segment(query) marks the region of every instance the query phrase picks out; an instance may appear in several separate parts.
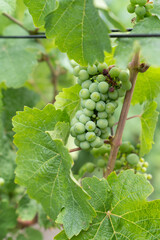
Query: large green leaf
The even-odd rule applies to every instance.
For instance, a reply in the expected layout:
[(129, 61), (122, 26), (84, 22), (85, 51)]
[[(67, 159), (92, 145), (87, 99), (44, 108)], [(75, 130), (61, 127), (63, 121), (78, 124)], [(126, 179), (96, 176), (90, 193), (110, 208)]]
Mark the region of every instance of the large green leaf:
[(160, 0), (154, 0), (153, 3), (154, 1), (153, 9), (151, 11), (152, 13), (158, 15), (160, 18)]
[(73, 59), (80, 64), (83, 65), (93, 64), (96, 61), (104, 62), (104, 51), (111, 51), (110, 40), (108, 34), (108, 29), (106, 25), (99, 16), (98, 11), (94, 6), (92, 0), (60, 0), (58, 9), (46, 17), (46, 25), (45, 25), (47, 37), (51, 38), (55, 37), (57, 45), (62, 52), (67, 52), (69, 58)]
[(49, 216), (54, 220), (56, 219), (58, 214), (60, 213), (59, 217), (64, 225), (67, 234), (70, 238), (74, 235), (79, 233), (82, 229), (86, 230), (88, 228), (93, 216), (96, 214), (88, 202), (89, 197), (75, 181), (70, 174), (70, 172), (73, 162), (69, 153), (60, 140), (53, 140), (47, 132), (54, 130), (55, 126), (58, 122), (68, 122), (69, 118), (65, 111), (56, 110), (53, 105), (49, 104), (42, 110), (25, 108), (24, 112), (18, 112), (16, 116), (13, 119), (14, 130), (16, 133), (14, 142), (18, 148), (17, 158), (16, 181), (17, 183), (26, 187), (30, 197), (40, 202)]
[(15, 211), (15, 209), (13, 207), (9, 206), (9, 203), (5, 201), (1, 201), (0, 204), (0, 240), (4, 239), (4, 238), (8, 232), (10, 230), (15, 228), (17, 223), (16, 218), (17, 217)]
[(71, 118), (73, 118), (74, 117), (76, 112), (80, 109), (80, 101), (79, 92), (81, 88), (78, 84), (74, 86), (69, 88), (63, 89), (63, 91), (59, 93), (56, 97), (55, 107), (62, 110), (65, 109), (70, 117)]
[(28, 0), (24, 0), (24, 2), (29, 9), (29, 11), (33, 18), (34, 22), (37, 27), (44, 25), (44, 21), (45, 17), (55, 9), (56, 5), (56, 0)]
[[(72, 240), (109, 240), (113, 239), (118, 240), (122, 240), (126, 239), (133, 240), (137, 239), (148, 240), (156, 240), (160, 239), (160, 231), (159, 227), (160, 221), (160, 200), (152, 201), (147, 203), (146, 199), (151, 193), (153, 189), (149, 182), (145, 178), (144, 176), (135, 174), (130, 170), (122, 172), (118, 177), (113, 173), (108, 177), (108, 181), (104, 179), (100, 180), (95, 177), (91, 178), (87, 178), (83, 180), (83, 187), (88, 193), (92, 198), (90, 202), (95, 209), (97, 213), (97, 217), (93, 221), (88, 231), (82, 231), (79, 235), (72, 238)], [(66, 240), (68, 239), (64, 231), (55, 237), (56, 240)]]
[(16, 0), (0, 0), (0, 12), (11, 14), (15, 9), (16, 5)]
[(151, 103), (146, 103), (144, 107), (144, 111), (142, 115), (141, 116), (141, 123), (142, 129), (140, 139), (141, 145), (140, 152), (141, 156), (142, 156), (148, 153), (151, 149), (154, 142), (153, 140), (156, 126), (158, 119), (158, 115), (160, 114), (156, 111), (157, 105), (157, 103), (155, 102), (149, 102)]
[[(123, 68), (127, 66), (132, 57), (134, 53), (134, 44), (136, 45), (140, 45), (141, 49), (141, 53), (143, 57), (148, 64), (155, 65), (160, 65), (160, 60), (159, 56), (160, 54), (160, 49), (159, 47), (160, 43), (160, 39), (155, 37), (156, 38), (152, 38), (144, 37), (142, 38), (133, 38), (123, 39), (118, 40), (118, 47), (117, 47), (115, 52), (115, 56), (117, 60), (117, 64)], [(135, 33), (147, 33), (145, 34), (159, 33), (160, 31), (160, 20), (155, 16), (147, 18), (146, 18), (135, 25), (134, 30), (133, 28), (132, 34)]]

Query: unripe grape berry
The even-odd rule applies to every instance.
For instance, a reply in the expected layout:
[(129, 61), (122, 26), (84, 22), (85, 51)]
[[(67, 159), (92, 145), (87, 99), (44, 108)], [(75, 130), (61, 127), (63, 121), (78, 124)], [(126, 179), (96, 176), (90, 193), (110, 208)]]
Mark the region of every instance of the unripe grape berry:
[(97, 92), (98, 92), (98, 83), (92, 83), (89, 88), (90, 93)]
[(138, 6), (135, 8), (135, 12), (138, 17), (143, 18), (146, 13), (146, 8), (143, 6)]
[(145, 173), (147, 170), (147, 168), (143, 167), (141, 168), (141, 172)]
[(103, 70), (108, 68), (108, 65), (105, 63), (101, 63), (103, 64), (99, 63), (98, 66), (98, 71), (101, 73), (103, 73)]
[(122, 70), (119, 76), (120, 81), (125, 82), (129, 81), (129, 76), (128, 72), (127, 72), (124, 70)]
[(5, 180), (4, 179), (0, 177), (0, 186), (3, 186), (5, 184)]
[(90, 95), (90, 93), (88, 89), (81, 89), (79, 93), (79, 96), (84, 99), (88, 99)]
[(86, 100), (85, 104), (85, 108), (87, 108), (87, 109), (92, 111), (93, 110), (95, 109), (96, 105), (96, 104), (93, 100), (89, 99), (87, 100)]
[[(76, 112), (76, 117), (79, 121), (79, 117), (84, 113), (82, 112), (84, 111), (80, 110)], [(75, 123), (76, 123), (76, 122), (75, 121)]]
[(74, 129), (75, 133), (80, 134), (84, 133), (85, 132), (85, 128), (84, 124), (81, 123), (79, 122), (74, 125)]
[(93, 132), (95, 130), (96, 126), (94, 122), (92, 121), (88, 121), (85, 126), (86, 130), (90, 132)]
[(71, 126), (75, 125), (78, 121), (76, 117), (74, 117), (71, 122)]
[(132, 153), (131, 155), (130, 153), (127, 157), (127, 162), (132, 166), (136, 166), (138, 164), (139, 160), (139, 158), (136, 154)]
[(86, 141), (82, 142), (80, 142), (80, 148), (84, 150), (89, 150), (90, 148), (90, 144)]
[(78, 63), (73, 60), (70, 61), (70, 62), (72, 66), (73, 67), (79, 66), (78, 65)]
[(116, 122), (116, 120), (114, 116), (111, 116), (108, 120), (108, 125), (110, 128), (113, 127)]
[(149, 3), (145, 5), (145, 7), (147, 12), (151, 10), (152, 8), (153, 10), (153, 4)]
[(135, 11), (135, 5), (131, 4), (130, 3), (127, 7), (128, 12), (130, 13), (134, 13)]
[(145, 162), (144, 158), (140, 158), (140, 162), (143, 163)]
[(95, 132), (95, 134), (99, 137), (101, 134), (101, 130), (98, 128), (96, 128), (94, 132)]
[(118, 102), (116, 101), (111, 101), (111, 103), (113, 103), (115, 107), (115, 110), (118, 106)]
[(138, 0), (130, 0), (130, 3), (134, 5), (138, 4), (137, 1)]
[(89, 110), (86, 108), (85, 109), (84, 107), (83, 112), (86, 116), (91, 117), (93, 115), (93, 111)]
[(81, 142), (85, 141), (86, 140), (85, 135), (85, 133), (79, 135), (77, 135), (77, 139)]
[(91, 75), (95, 75), (97, 73), (97, 69), (96, 65), (91, 66), (89, 65), (87, 69), (88, 73)]
[(109, 86), (107, 82), (101, 82), (98, 84), (98, 88), (100, 92), (100, 93), (104, 94), (108, 92)]
[(149, 166), (148, 162), (144, 162), (143, 164), (144, 165), (142, 166), (147, 168)]
[(96, 167), (102, 168), (106, 167), (106, 163), (104, 159), (100, 159), (98, 160), (96, 165), (98, 166)]
[(103, 111), (104, 112), (98, 112), (98, 118), (102, 119), (106, 119), (108, 115), (107, 112)]
[(101, 75), (98, 75), (96, 79), (98, 82), (102, 82), (105, 81), (106, 77), (104, 75), (100, 74)]
[(132, 85), (130, 81), (126, 81), (128, 82), (123, 82), (122, 86), (122, 90), (123, 89), (127, 91), (129, 91), (131, 89)]
[(92, 83), (92, 81), (91, 80), (87, 80), (82, 83), (82, 88), (89, 89), (89, 88)]
[(126, 141), (125, 142), (124, 141), (120, 147), (120, 151), (123, 153), (129, 153), (130, 151), (130, 142)]
[(113, 67), (109, 72), (110, 76), (113, 78), (118, 77), (120, 73), (120, 72), (119, 68), (115, 67)]
[(84, 109), (85, 108), (85, 104), (87, 100), (81, 99), (81, 105)]
[(104, 111), (106, 106), (104, 102), (102, 101), (100, 101), (96, 103), (96, 110), (99, 112), (103, 112)]
[(109, 92), (108, 94), (109, 98), (114, 100), (118, 99), (119, 95), (118, 96), (118, 91), (116, 90), (113, 92)]
[(108, 131), (106, 132), (101, 134), (100, 137), (103, 139), (107, 139), (109, 136), (110, 135)]
[(116, 160), (115, 166), (115, 170), (116, 168), (117, 170), (121, 168), (122, 166), (122, 164), (120, 160)]
[(94, 132), (87, 132), (85, 138), (86, 136), (86, 140), (89, 142), (91, 142), (95, 140), (96, 138), (96, 136)]
[(108, 114), (112, 114), (115, 110), (115, 107), (113, 103), (107, 103), (106, 106), (106, 111)]
[(121, 88), (117, 90), (118, 92), (119, 97), (124, 97), (126, 93), (126, 90), (125, 90)]
[(80, 80), (83, 81), (88, 80), (89, 76), (88, 72), (85, 70), (80, 70), (79, 75)]
[(84, 114), (81, 114), (80, 118), (79, 116), (79, 121), (84, 124), (85, 124), (91, 119), (89, 117)]
[(77, 139), (75, 139), (74, 142), (76, 146), (80, 147), (80, 141)]
[(152, 175), (151, 174), (147, 174), (147, 179), (150, 180), (152, 179)]
[(87, 172), (92, 173), (94, 171), (95, 167), (94, 163), (89, 162), (85, 164), (85, 166), (87, 170)]
[(137, 4), (140, 6), (144, 6), (147, 2), (147, 0), (137, 0)]
[(77, 135), (74, 130), (74, 126), (72, 126), (70, 130), (71, 135), (72, 137), (76, 137)]
[(91, 98), (94, 102), (98, 102), (100, 99), (101, 98), (100, 93), (96, 92), (93, 92), (90, 97), (91, 97)]
[(102, 101), (106, 101), (108, 98), (108, 94), (104, 94), (100, 93), (101, 99)]
[(77, 67), (74, 67), (73, 72), (73, 76), (74, 74), (77, 78), (79, 76), (80, 68), (80, 66), (75, 66)]
[(102, 139), (99, 138), (101, 137), (96, 137), (96, 139), (92, 142), (91, 143), (91, 147), (96, 148), (97, 148), (101, 147), (104, 143)]
[(108, 121), (105, 119), (100, 119), (97, 121), (97, 125), (100, 129), (104, 129), (107, 128), (108, 125)]

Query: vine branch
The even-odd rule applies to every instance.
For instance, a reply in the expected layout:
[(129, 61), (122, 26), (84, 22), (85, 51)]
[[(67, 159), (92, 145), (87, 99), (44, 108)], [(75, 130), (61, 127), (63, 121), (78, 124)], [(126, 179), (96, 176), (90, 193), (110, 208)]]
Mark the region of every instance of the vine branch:
[(106, 179), (108, 175), (113, 171), (115, 164), (119, 148), (122, 142), (122, 137), (129, 110), (133, 93), (137, 77), (139, 71), (138, 69), (140, 64), (140, 60), (139, 51), (137, 51), (129, 67), (130, 69), (130, 80), (132, 84), (132, 88), (126, 94), (123, 105), (120, 117), (117, 128), (115, 136), (113, 139), (113, 141), (111, 143), (111, 150), (108, 164), (107, 169), (104, 176), (105, 176)]

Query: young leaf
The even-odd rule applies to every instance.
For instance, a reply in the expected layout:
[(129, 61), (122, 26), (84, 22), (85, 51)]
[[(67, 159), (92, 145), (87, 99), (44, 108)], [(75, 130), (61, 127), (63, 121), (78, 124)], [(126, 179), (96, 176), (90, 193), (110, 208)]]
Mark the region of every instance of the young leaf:
[(1, 12), (5, 13), (10, 14), (15, 10), (16, 4), (16, 0), (0, 0), (0, 14)]
[[(134, 38), (122, 39), (118, 40), (118, 47), (117, 47), (115, 52), (115, 56), (117, 60), (117, 64), (123, 68), (125, 68), (128, 64), (131, 59), (131, 58), (134, 53), (134, 45), (140, 45), (141, 49), (141, 53), (147, 63), (151, 65), (160, 65), (160, 59), (159, 57), (160, 53), (160, 49), (159, 47), (160, 43), (160, 39), (155, 37), (156, 38)], [(132, 34), (137, 34), (142, 33), (146, 34), (159, 33), (160, 31), (160, 20), (155, 16), (151, 16), (153, 17), (146, 18), (135, 25), (134, 29), (132, 30)]]
[(56, 5), (56, 0), (31, 0), (33, 1), (28, 0), (24, 0), (25, 5), (29, 8), (29, 11), (33, 18), (34, 22), (37, 27), (44, 25), (44, 21), (45, 17), (55, 9)]
[[(153, 189), (149, 182), (145, 178), (144, 176), (134, 174), (131, 170), (127, 170), (117, 176), (114, 172), (108, 177), (108, 181), (103, 179), (101, 181), (95, 177), (91, 178), (85, 178), (83, 181), (83, 187), (88, 193), (92, 198), (90, 201), (92, 205), (96, 210), (97, 216), (93, 221), (90, 227), (87, 231), (82, 231), (78, 236), (74, 236), (71, 240), (84, 240), (88, 239), (93, 240), (98, 240), (103, 239), (107, 240), (114, 239), (128, 239), (132, 240), (139, 239), (144, 239), (151, 240), (156, 239), (158, 240), (160, 236), (159, 224), (160, 220), (160, 200), (148, 202), (147, 203), (146, 198), (151, 194)], [(56, 240), (66, 240), (68, 239), (64, 231), (55, 237)]]
[(63, 92), (60, 92), (56, 97), (55, 107), (58, 109), (64, 110), (65, 109), (68, 114), (69, 115), (71, 119), (75, 116), (75, 114), (80, 108), (80, 101), (79, 92), (81, 89), (80, 84), (79, 86), (78, 84), (74, 86), (69, 88), (63, 89)]
[(15, 138), (15, 143), (18, 148), (16, 176), (16, 181), (17, 183), (26, 187), (29, 195), (31, 198), (35, 199), (42, 204), (47, 214), (54, 220), (55, 220), (60, 212), (61, 212), (59, 219), (61, 219), (65, 230), (69, 238), (78, 234), (82, 229), (86, 230), (88, 227), (95, 213), (93, 209), (88, 202), (89, 197), (76, 182), (74, 178), (70, 174), (70, 172), (73, 162), (69, 153), (60, 140), (53, 140), (45, 131), (53, 131), (58, 121), (59, 122), (68, 122), (69, 118), (65, 111), (56, 110), (53, 105), (49, 104), (42, 110), (25, 108), (24, 112), (18, 112), (16, 116), (13, 119), (14, 129), (16, 133)]
[(157, 68), (151, 67), (144, 73), (139, 73), (138, 76), (136, 83), (135, 89), (133, 94), (132, 103), (134, 105), (138, 103), (142, 104), (144, 102), (147, 100), (150, 101), (157, 97), (160, 92), (160, 68)]
[(97, 10), (94, 6), (92, 0), (64, 0), (59, 2), (59, 6), (57, 10), (50, 14), (46, 18), (46, 25), (45, 25), (47, 37), (51, 38), (55, 37), (57, 45), (62, 52), (67, 52), (69, 58), (73, 59), (77, 62), (82, 65), (88, 65), (88, 63), (92, 65), (95, 61), (104, 62), (104, 51), (111, 51), (110, 40), (108, 34), (108, 29), (106, 25), (100, 17)]
[(0, 240), (1, 240), (5, 237), (9, 230), (11, 230), (15, 228), (17, 223), (16, 219), (17, 217), (15, 211), (15, 209), (13, 207), (9, 206), (9, 203), (5, 201), (1, 201), (0, 204)]
[(156, 126), (158, 119), (158, 115), (160, 114), (156, 111), (157, 105), (157, 103), (153, 101), (154, 102), (146, 103), (144, 107), (144, 111), (141, 117), (141, 124), (142, 130), (140, 138), (141, 145), (140, 152), (141, 156), (145, 155), (145, 154), (149, 153), (152, 147), (153, 142), (154, 144), (153, 137), (154, 139), (154, 134)]

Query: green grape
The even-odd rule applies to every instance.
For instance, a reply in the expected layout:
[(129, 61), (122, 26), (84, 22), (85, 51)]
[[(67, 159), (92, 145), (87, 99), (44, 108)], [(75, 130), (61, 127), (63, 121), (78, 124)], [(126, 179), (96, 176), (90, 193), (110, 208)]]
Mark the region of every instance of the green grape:
[(80, 70), (79, 75), (79, 77), (81, 81), (85, 81), (89, 79), (89, 75), (87, 71), (85, 70)]
[(137, 4), (140, 6), (144, 6), (147, 2), (147, 0), (137, 0)]
[(85, 132), (85, 128), (84, 124), (81, 123), (79, 122), (74, 125), (74, 129), (75, 133), (80, 134), (84, 133)]
[(137, 166), (136, 164), (136, 169), (137, 171), (141, 170), (142, 166), (141, 162), (138, 162)]
[(96, 79), (98, 82), (102, 82), (106, 80), (106, 77), (104, 75), (100, 74), (101, 75), (98, 75)]
[(94, 132), (87, 132), (85, 138), (86, 136), (86, 140), (89, 142), (91, 142), (95, 140), (96, 138), (96, 136)]
[(109, 72), (110, 76), (113, 78), (115, 78), (119, 76), (120, 72), (119, 68), (115, 67), (111, 68), (111, 70)]
[(153, 15), (148, 11), (146, 11), (146, 15), (145, 13), (144, 17), (149, 17)]
[(94, 171), (95, 167), (94, 163), (89, 162), (85, 164), (85, 166), (87, 170), (87, 172), (92, 173)]
[(116, 120), (114, 116), (111, 116), (108, 120), (108, 125), (110, 128), (113, 127), (116, 122)]
[(89, 88), (90, 93), (97, 92), (98, 92), (98, 83), (92, 83)]
[(98, 160), (96, 165), (98, 166), (96, 167), (102, 168), (106, 167), (106, 163), (104, 159), (100, 159)]
[(97, 121), (97, 125), (100, 129), (104, 129), (107, 128), (108, 125), (108, 121), (105, 119), (100, 119)]
[(97, 73), (97, 69), (96, 65), (91, 66), (89, 65), (87, 69), (88, 73), (91, 75), (95, 75)]
[(71, 122), (71, 126), (75, 125), (78, 121), (76, 117), (74, 117)]
[[(80, 119), (78, 118), (82, 115), (80, 114), (83, 114), (83, 110), (78, 110), (80, 111), (77, 111), (76, 115), (75, 115), (78, 120)], [(78, 121), (77, 120), (77, 122), (78, 122)], [(76, 123), (76, 122), (75, 121), (75, 123)]]
[(109, 115), (110, 114), (114, 113), (115, 109), (115, 107), (113, 103), (107, 103), (106, 106), (106, 111)]
[(118, 96), (118, 91), (116, 90), (113, 91), (115, 92), (109, 92), (108, 94), (109, 98), (114, 100), (118, 99), (119, 95)]
[(98, 84), (98, 88), (100, 92), (100, 93), (104, 94), (108, 92), (109, 86), (107, 82), (101, 82)]
[(85, 124), (91, 119), (89, 117), (84, 114), (81, 114), (80, 118), (79, 116), (79, 121), (84, 124)]
[(90, 93), (88, 89), (81, 89), (79, 93), (79, 96), (84, 99), (88, 99), (90, 95)]
[(131, 152), (135, 151), (135, 149), (133, 145), (130, 145), (129, 151)]
[(80, 141), (77, 139), (75, 139), (74, 142), (76, 146), (80, 147)]
[(118, 92), (119, 97), (124, 97), (126, 93), (126, 90), (125, 90), (121, 88), (117, 90)]
[(103, 111), (104, 112), (98, 112), (98, 118), (102, 119), (106, 119), (108, 115), (107, 112)]
[(143, 163), (145, 162), (144, 158), (140, 158), (140, 162)]
[(85, 126), (86, 130), (90, 132), (94, 131), (96, 127), (95, 123), (92, 121), (88, 121)]
[(120, 159), (121, 163), (123, 164), (125, 162), (126, 158), (122, 156)]
[(92, 83), (92, 81), (91, 80), (87, 80), (82, 83), (82, 88), (89, 89), (89, 88)]
[(135, 11), (135, 5), (131, 4), (130, 3), (127, 7), (128, 12), (130, 13), (134, 13)]
[(136, 5), (137, 3), (138, 5), (137, 0), (130, 0), (131, 4)]
[(119, 76), (120, 82), (121, 80), (123, 84), (123, 82), (128, 82), (129, 80), (129, 76), (128, 72), (127, 72), (124, 70), (122, 70)]
[(122, 164), (120, 160), (116, 160), (115, 166), (115, 170), (116, 168), (117, 170), (121, 168), (122, 166)]
[(98, 102), (100, 99), (101, 98), (100, 93), (96, 92), (93, 92), (90, 97), (91, 97), (91, 98), (94, 102)]
[(85, 135), (85, 133), (79, 135), (77, 135), (77, 139), (81, 142), (84, 142), (86, 140)]
[(108, 94), (104, 94), (100, 93), (101, 99), (102, 101), (106, 101), (108, 98)]
[(70, 62), (72, 66), (73, 67), (79, 66), (78, 65), (78, 63), (73, 60), (70, 61)]
[(104, 111), (106, 106), (104, 102), (102, 101), (100, 101), (96, 103), (96, 110), (99, 112), (103, 112)]
[(77, 135), (74, 130), (74, 126), (72, 126), (70, 130), (71, 135), (72, 137), (76, 137)]
[(147, 168), (146, 167), (142, 167), (141, 170), (141, 172), (145, 173), (147, 170)]
[(101, 147), (104, 143), (102, 139), (99, 138), (101, 137), (96, 137), (96, 139), (92, 142), (91, 143), (91, 147), (96, 148), (97, 148)]
[(132, 166), (136, 166), (137, 165), (139, 161), (139, 158), (136, 154), (132, 153), (128, 155), (127, 158), (127, 162)]
[(101, 73), (103, 73), (103, 70), (108, 68), (108, 65), (105, 63), (99, 63), (98, 66), (98, 71)]
[(89, 150), (90, 148), (90, 144), (86, 141), (82, 142), (80, 142), (80, 148), (84, 150)]
[(94, 112), (90, 110), (89, 111), (86, 107), (85, 109), (84, 107), (83, 112), (86, 116), (91, 117), (92, 116)]
[(115, 107), (115, 110), (118, 106), (118, 102), (116, 101), (111, 101), (111, 103), (113, 103)]
[(99, 137), (101, 134), (101, 130), (98, 128), (95, 129), (95, 134)]
[(5, 180), (4, 179), (0, 177), (0, 186), (3, 186), (5, 184)]
[(100, 135), (102, 139), (107, 139), (109, 136), (109, 132), (108, 131), (104, 133), (103, 133)]
[(140, 18), (143, 18), (146, 13), (146, 8), (143, 6), (137, 6), (135, 10), (136, 15)]
[(85, 108), (87, 108), (87, 109), (92, 111), (93, 110), (95, 109), (96, 105), (96, 104), (93, 100), (89, 99), (87, 100), (86, 100), (85, 104)]
[(79, 177), (82, 177), (87, 171), (86, 166), (84, 164), (79, 170), (78, 175), (79, 173)]
[(79, 76), (80, 68), (80, 66), (76, 66), (75, 68), (74, 66), (73, 73), (77, 78)]
[(82, 82), (78, 77), (77, 79), (77, 83), (80, 85), (82, 85), (83, 80)]
[(130, 143), (127, 141), (125, 141), (125, 143), (124, 141), (120, 147), (120, 151), (123, 153), (130, 153)]
[(129, 91), (131, 89), (132, 85), (130, 81), (126, 81), (128, 82), (123, 82), (122, 86), (122, 90), (123, 89), (127, 91)]
[(153, 4), (149, 3), (145, 5), (145, 7), (147, 12), (151, 10), (152, 8), (153, 10)]
[(151, 174), (147, 174), (147, 179), (150, 180), (152, 179), (152, 175)]
[(81, 105), (84, 109), (85, 108), (85, 104), (87, 100), (81, 99)]
[(144, 165), (142, 166), (147, 168), (149, 166), (148, 162), (144, 162), (143, 164)]

